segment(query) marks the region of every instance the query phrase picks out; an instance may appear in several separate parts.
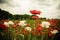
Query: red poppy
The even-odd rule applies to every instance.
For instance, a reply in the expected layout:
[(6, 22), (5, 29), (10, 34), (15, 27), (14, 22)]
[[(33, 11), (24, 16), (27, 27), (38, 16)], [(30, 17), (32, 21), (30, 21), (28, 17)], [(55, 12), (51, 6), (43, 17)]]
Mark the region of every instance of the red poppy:
[(54, 28), (50, 27), (49, 26), (48, 31), (53, 31), (53, 29)]
[(35, 26), (40, 27), (41, 27), (41, 24), (39, 23)]
[(52, 19), (53, 20), (48, 20), (48, 21), (51, 25), (52, 26), (57, 26), (58, 22), (58, 20)]
[(13, 26), (12, 24), (12, 28), (16, 28), (16, 27), (15, 23)]
[(33, 36), (34, 34), (34, 30), (33, 28), (30, 32)]
[(40, 17), (36, 16), (35, 19), (38, 20), (39, 18)]
[(52, 20), (48, 20), (48, 22), (49, 22), (52, 27), (53, 25), (53, 24)]
[(53, 31), (52, 27), (49, 27), (47, 31), (48, 35), (48, 37), (50, 37), (54, 35), (49, 31)]
[(60, 26), (56, 28), (58, 29), (56, 30), (59, 30), (60, 32)]
[(26, 33), (25, 29), (23, 27), (22, 29), (22, 34), (25, 35)]
[(7, 27), (5, 26), (7, 25), (1, 24), (0, 25), (0, 30), (6, 30)]
[(38, 20), (40, 18), (37, 16), (32, 16), (31, 18)]
[(36, 31), (36, 36), (40, 36), (40, 32), (38, 31)]
[(42, 32), (42, 27), (38, 27), (37, 26), (36, 31)]
[(34, 10), (30, 10), (30, 13), (33, 14), (40, 14), (42, 12), (40, 11)]
[(36, 27), (36, 31), (42, 32), (42, 28), (40, 24), (38, 23)]
[(48, 37), (52, 37), (53, 35), (54, 34), (48, 33)]
[(32, 18), (35, 18), (37, 16), (32, 16)]

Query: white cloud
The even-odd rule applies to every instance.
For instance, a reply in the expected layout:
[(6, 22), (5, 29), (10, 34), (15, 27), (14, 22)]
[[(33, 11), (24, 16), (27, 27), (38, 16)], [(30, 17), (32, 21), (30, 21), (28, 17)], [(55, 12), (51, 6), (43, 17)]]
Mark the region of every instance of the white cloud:
[(30, 14), (29, 10), (34, 9), (42, 11), (41, 15), (37, 15), (40, 17), (53, 18), (59, 18), (60, 14), (60, 8), (58, 11), (57, 6), (60, 5), (59, 1), (60, 1), (60, 0), (10, 0), (6, 0), (6, 3), (2, 4), (0, 4), (0, 8), (4, 10), (8, 11), (13, 14)]

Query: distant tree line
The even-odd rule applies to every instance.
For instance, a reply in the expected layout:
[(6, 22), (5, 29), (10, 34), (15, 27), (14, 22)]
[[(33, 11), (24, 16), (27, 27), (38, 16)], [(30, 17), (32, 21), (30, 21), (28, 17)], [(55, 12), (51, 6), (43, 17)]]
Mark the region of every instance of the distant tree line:
[(21, 19), (19, 20), (26, 19), (30, 19), (31, 17), (31, 16), (26, 14), (22, 15), (20, 15), (16, 14), (18, 15), (13, 15), (14, 17), (14, 19), (19, 19), (17, 20)]
[[(7, 11), (0, 9), (0, 20), (6, 19), (15, 20), (19, 20), (26, 19), (30, 19), (32, 18), (30, 17), (34, 15), (27, 15), (28, 14), (21, 15), (15, 14), (17, 15), (13, 15)], [(45, 20), (47, 18), (41, 18), (39, 19)]]
[(13, 19), (13, 15), (8, 12), (9, 11), (1, 10), (0, 8), (0, 20), (5, 19)]
[(0, 20), (5, 19), (13, 19), (17, 20), (22, 19), (20, 20), (25, 19), (30, 19), (31, 16), (26, 14), (22, 15), (17, 15), (19, 14), (13, 15), (7, 11), (3, 10), (0, 9)]

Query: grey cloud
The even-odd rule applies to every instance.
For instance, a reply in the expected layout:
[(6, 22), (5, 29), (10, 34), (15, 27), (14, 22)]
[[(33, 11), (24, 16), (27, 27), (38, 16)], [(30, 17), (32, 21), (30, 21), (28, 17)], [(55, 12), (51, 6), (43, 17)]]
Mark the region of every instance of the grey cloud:
[(19, 6), (19, 3), (17, 6), (17, 3), (13, 3), (13, 0), (0, 0), (0, 4), (3, 4), (1, 5), (6, 4), (9, 6), (14, 7)]
[[(28, 11), (28, 10), (33, 9), (40, 9), (42, 11), (42, 15), (39, 16), (44, 17), (48, 18), (46, 17), (51, 18), (49, 17), (54, 18), (59, 18), (60, 16), (60, 10), (59, 12), (60, 8), (60, 3), (59, 5), (60, 1), (59, 3), (60, 0), (54, 0), (56, 1), (52, 0), (54, 1), (50, 0), (33, 0), (35, 1), (30, 0), (31, 4), (28, 5), (20, 4), (21, 0), (16, 0), (18, 1), (14, 0), (16, 1), (12, 0), (0, 0), (0, 5), (1, 3), (0, 8), (1, 8), (10, 12), (13, 14), (14, 12), (14, 14), (18, 14), (23, 13), (21, 14), (27, 13), (25, 14), (30, 14)], [(23, 1), (24, 0), (22, 0), (22, 1)], [(2, 3), (4, 4), (1, 4)], [(22, 5), (22, 6), (21, 7), (21, 5)], [(26, 10), (27, 10), (27, 11), (26, 12)], [(48, 15), (48, 16), (47, 17), (47, 15)]]
[(57, 7), (58, 10), (60, 10), (60, 3)]
[(0, 3), (5, 3), (7, 1), (5, 0), (0, 0)]

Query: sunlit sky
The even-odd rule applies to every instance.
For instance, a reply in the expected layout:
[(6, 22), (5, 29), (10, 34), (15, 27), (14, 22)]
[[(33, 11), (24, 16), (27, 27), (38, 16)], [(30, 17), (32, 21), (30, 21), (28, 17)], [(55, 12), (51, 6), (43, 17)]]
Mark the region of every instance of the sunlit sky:
[(0, 0), (0, 9), (8, 11), (12, 14), (14, 15), (17, 14), (26, 14), (30, 15), (32, 14), (28, 11), (33, 10), (40, 10), (42, 13), (39, 15), (37, 16), (41, 17), (45, 18), (44, 17), (52, 19), (52, 18), (55, 19), (55, 18), (60, 19), (59, 16), (60, 18), (60, 0)]

